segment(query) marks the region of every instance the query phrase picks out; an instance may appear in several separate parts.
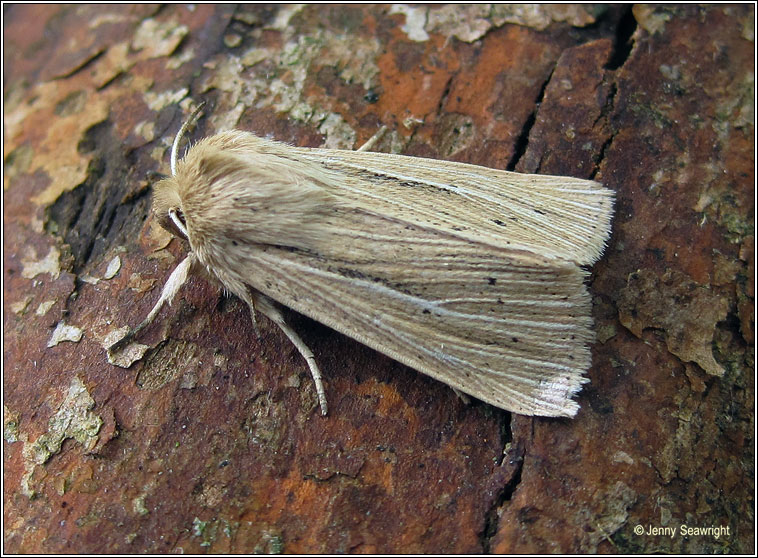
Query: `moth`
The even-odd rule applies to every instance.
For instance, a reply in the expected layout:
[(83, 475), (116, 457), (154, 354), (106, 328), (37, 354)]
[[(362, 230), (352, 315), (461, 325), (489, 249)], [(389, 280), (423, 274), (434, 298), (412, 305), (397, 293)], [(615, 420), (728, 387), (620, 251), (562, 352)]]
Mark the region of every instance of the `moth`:
[(322, 414), (327, 414), (327, 402), (320, 371), (313, 354), (283, 317), (281, 306), (289, 307), (456, 389), (505, 410), (527, 415), (574, 416), (580, 406), (572, 398), (580, 389), (591, 361), (589, 345), (594, 339), (585, 268), (600, 258), (610, 233), (614, 193), (597, 182), (575, 178), (514, 173), (475, 165), (368, 151), (372, 141), (357, 151), (296, 147), (237, 130), (222, 132), (199, 141), (177, 162), (178, 145), (199, 108), (176, 135), (171, 152), (171, 176), (154, 185), (153, 213), (163, 227), (189, 243), (189, 254), (172, 272), (157, 303), (140, 326), (110, 348), (115, 351), (153, 320), (164, 303), (170, 302), (190, 274), (202, 270), (248, 305), (256, 331), (256, 314), (260, 312), (280, 326), (310, 367)]

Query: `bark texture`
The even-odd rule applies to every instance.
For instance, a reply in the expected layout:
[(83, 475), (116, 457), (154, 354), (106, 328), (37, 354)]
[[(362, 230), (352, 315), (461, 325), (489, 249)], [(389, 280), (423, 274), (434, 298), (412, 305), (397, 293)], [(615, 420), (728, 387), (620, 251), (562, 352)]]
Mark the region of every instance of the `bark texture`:
[[(358, 6), (6, 5), (4, 43), (4, 541), (10, 553), (304, 552), (409, 553), (754, 552), (754, 6)], [(287, 338), (261, 316), (257, 340), (246, 307), (201, 279), (193, 279), (178, 302), (140, 336), (145, 349), (115, 367), (103, 349), (112, 330), (142, 321), (186, 247), (162, 233), (148, 212), (154, 173), (168, 172), (167, 149), (189, 106), (200, 99), (210, 102), (194, 138), (235, 126), (299, 145), (354, 148), (385, 124), (391, 129), (382, 149), (522, 171), (597, 179), (618, 193), (612, 240), (590, 278), (598, 338), (580, 412), (573, 421), (514, 416), (479, 402), (464, 404), (450, 389), (305, 318), (289, 315), (323, 369), (331, 415), (321, 418), (307, 367)]]

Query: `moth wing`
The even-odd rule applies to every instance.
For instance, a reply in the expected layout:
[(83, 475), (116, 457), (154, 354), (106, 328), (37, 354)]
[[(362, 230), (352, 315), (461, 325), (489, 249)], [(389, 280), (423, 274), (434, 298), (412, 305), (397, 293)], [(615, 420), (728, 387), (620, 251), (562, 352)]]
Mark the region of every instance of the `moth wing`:
[(499, 249), (358, 210), (337, 211), (321, 225), (331, 238), (318, 252), (273, 246), (257, 246), (233, 255), (236, 262), (244, 262), (239, 272), (245, 283), (280, 302), (434, 378), (496, 406), (525, 415), (574, 416), (579, 406), (571, 398), (586, 380), (581, 376), (591, 364), (588, 344), (592, 339), (589, 296), (584, 286), (585, 273), (570, 261), (559, 265), (550, 259), (519, 251)]
[(339, 150), (298, 148), (293, 150), (297, 156), (318, 164), (335, 175), (331, 183), (339, 189), (335, 193), (359, 207), (401, 220), (446, 231), (459, 237), (497, 247), (527, 250), (551, 259), (564, 259), (584, 266), (595, 262), (601, 255), (609, 235), (613, 206), (613, 192), (594, 181), (573, 178), (515, 173), (462, 163), (382, 153)]

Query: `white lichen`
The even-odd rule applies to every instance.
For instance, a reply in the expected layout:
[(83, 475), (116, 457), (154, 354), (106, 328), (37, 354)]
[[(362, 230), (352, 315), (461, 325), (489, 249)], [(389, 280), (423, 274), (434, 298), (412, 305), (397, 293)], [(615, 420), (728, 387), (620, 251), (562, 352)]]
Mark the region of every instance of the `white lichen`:
[(82, 329), (78, 327), (65, 324), (62, 320), (57, 325), (50, 339), (47, 344), (48, 349), (49, 348), (53, 347), (64, 341), (79, 342), (83, 335)]

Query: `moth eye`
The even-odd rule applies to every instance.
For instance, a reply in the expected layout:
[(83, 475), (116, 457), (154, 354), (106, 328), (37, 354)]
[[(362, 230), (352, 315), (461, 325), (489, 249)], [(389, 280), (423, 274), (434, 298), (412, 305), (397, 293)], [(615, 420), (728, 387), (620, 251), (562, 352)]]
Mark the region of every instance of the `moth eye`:
[(188, 240), (188, 234), (186, 225), (186, 221), (183, 213), (181, 209), (175, 208), (171, 208), (168, 212), (168, 216), (175, 227), (177, 232), (179, 236), (187, 240)]
[(186, 229), (186, 222), (185, 217), (181, 209), (172, 209), (171, 211)]

